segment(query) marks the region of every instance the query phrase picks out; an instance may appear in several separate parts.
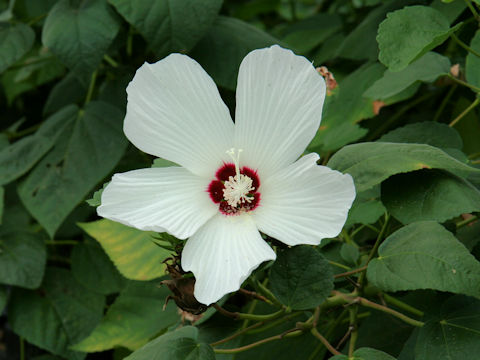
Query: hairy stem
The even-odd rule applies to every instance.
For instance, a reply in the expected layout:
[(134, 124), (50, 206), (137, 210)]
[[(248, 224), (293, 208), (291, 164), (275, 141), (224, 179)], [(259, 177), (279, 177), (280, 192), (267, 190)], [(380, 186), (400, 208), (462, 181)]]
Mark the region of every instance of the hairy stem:
[(469, 107), (468, 107), (451, 122), (450, 121), (449, 127), (453, 127), (456, 124), (464, 117), (473, 109), (479, 104), (480, 104), (480, 98), (477, 97), (472, 103)]

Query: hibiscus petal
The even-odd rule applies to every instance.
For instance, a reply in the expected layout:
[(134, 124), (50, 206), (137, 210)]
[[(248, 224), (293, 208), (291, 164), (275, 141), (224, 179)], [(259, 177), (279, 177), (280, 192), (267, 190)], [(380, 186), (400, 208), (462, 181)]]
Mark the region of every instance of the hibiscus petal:
[(266, 179), (262, 185), (260, 205), (252, 214), (259, 230), (289, 245), (307, 244), (318, 245), (323, 238), (329, 238), (337, 236), (341, 230), (346, 220), (348, 212), (355, 197), (355, 189), (352, 176), (329, 169), (328, 167), (316, 165), (318, 154), (309, 154), (276, 174)]
[(218, 214), (209, 221), (188, 240), (182, 252), (182, 268), (186, 271), (192, 271), (196, 278), (194, 294), (197, 300), (202, 303), (208, 305), (215, 302), (228, 293), (238, 290), (243, 282), (260, 263), (269, 260), (274, 260), (277, 256), (267, 243), (263, 240), (249, 215), (229, 216)]
[(235, 135), (236, 147), (243, 149), (241, 160), (243, 164), (258, 170), (260, 177), (268, 176), (294, 162), (303, 152), (314, 136), (320, 124), (326, 88), (324, 80), (305, 57), (297, 56), (292, 52), (275, 45), (269, 48), (251, 51), (244, 59), (240, 66), (236, 96), (237, 102), (235, 120), (236, 124)]
[(127, 112), (124, 125), (124, 131), (129, 140), (142, 151), (178, 163), (198, 175), (212, 176), (224, 160), (230, 160), (224, 152), (232, 147), (234, 127), (228, 109), (222, 100), (214, 82), (197, 62), (187, 56), (179, 54), (172, 54), (154, 64), (146, 63), (138, 69), (135, 76), (127, 88), (128, 97)]
[(98, 215), (142, 230), (161, 232), (165, 231), (179, 238), (184, 239), (190, 236), (218, 211), (218, 207), (210, 200), (207, 190), (209, 180), (199, 177), (180, 167), (171, 167), (167, 168), (154, 168), (142, 169), (114, 175), (112, 180), (102, 193), (101, 204), (97, 209)]

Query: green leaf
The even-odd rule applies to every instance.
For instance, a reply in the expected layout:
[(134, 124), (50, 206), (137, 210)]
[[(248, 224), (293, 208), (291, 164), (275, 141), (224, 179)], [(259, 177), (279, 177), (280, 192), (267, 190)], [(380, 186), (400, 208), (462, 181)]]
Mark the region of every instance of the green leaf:
[(298, 53), (307, 53), (315, 48), (335, 33), (341, 29), (342, 25), (341, 18), (335, 14), (319, 13), (305, 19), (294, 23), (286, 28), (282, 33), (281, 40)]
[(333, 288), (333, 274), (328, 262), (315, 248), (308, 246), (296, 246), (290, 249), (279, 251), (278, 256), (271, 269), (271, 289), (275, 296), (285, 305), (295, 310), (302, 310), (312, 308), (322, 303), (329, 295)]
[(364, 224), (373, 224), (387, 211), (380, 200), (380, 186), (376, 186), (372, 188), (362, 192), (358, 192), (350, 210), (346, 223), (346, 227), (357, 223)]
[(97, 207), (101, 205), (101, 196), (105, 188), (110, 182), (106, 182), (102, 187), (101, 189), (95, 191), (92, 197), (92, 198), (86, 200), (87, 204), (94, 207)]
[(330, 360), (395, 360), (395, 358), (388, 354), (382, 351), (371, 348), (362, 348), (355, 350), (353, 354), (354, 358), (343, 355), (337, 355), (330, 358)]
[(39, 237), (24, 231), (17, 230), (15, 231), (2, 231), (0, 234), (0, 283), (34, 289), (39, 287), (43, 277), (46, 260), (46, 249), (43, 239)]
[(374, 143), (365, 142), (346, 146), (336, 153), (328, 162), (328, 166), (342, 172), (351, 174), (354, 179), (357, 191), (364, 191), (381, 182), (390, 176), (399, 173), (412, 171), (426, 168), (429, 169), (434, 168), (446, 170), (460, 176), (475, 179), (480, 179), (480, 170), (469, 166), (455, 159), (440, 149), (424, 144), (418, 144)]
[(384, 100), (401, 92), (417, 82), (433, 82), (440, 76), (449, 74), (451, 62), (448, 58), (433, 52), (428, 52), (420, 58), (409, 65), (403, 70), (395, 72), (388, 70), (384, 73), (383, 77), (375, 82), (364, 94), (365, 97), (377, 100)]
[(15, 25), (11, 25), (3, 23), (0, 23), (0, 73), (2, 73), (11, 65), (23, 57), (32, 47), (35, 39), (35, 34), (29, 26), (21, 23)]
[(44, 282), (40, 291), (29, 291), (16, 288), (12, 293), (8, 309), (9, 322), (14, 332), (32, 344), (58, 355), (74, 360), (82, 360), (86, 354), (70, 351), (69, 347), (82, 339), (90, 333), (101, 319), (105, 302), (104, 296), (90, 292), (78, 283), (75, 280), (69, 271), (59, 268), (48, 268), (46, 272)]
[(462, 149), (463, 144), (462, 139), (458, 132), (454, 129), (445, 124), (429, 121), (409, 124), (391, 131), (381, 137), (378, 142), (411, 143), (426, 144), (446, 150), (449, 149)]
[(179, 166), (178, 164), (168, 160), (161, 158), (155, 158), (152, 165), (153, 168), (164, 167)]
[(74, 246), (71, 256), (71, 267), (72, 273), (77, 281), (91, 291), (106, 295), (119, 292), (124, 284), (123, 279), (111, 261), (97, 242), (88, 240), (85, 242)]
[(121, 158), (126, 147), (127, 143), (122, 131), (122, 113), (113, 106), (100, 102), (90, 102), (84, 110), (79, 110), (73, 105), (63, 109), (55, 115), (64, 119), (62, 126), (58, 131), (56, 142), (53, 148), (36, 166), (19, 186), (18, 191), (20, 198), (30, 212), (44, 227), (51, 237), (71, 211), (81, 202), (91, 189), (109, 173)]
[(344, 245), (343, 243), (340, 252), (340, 254), (343, 260), (350, 264), (356, 264), (360, 254), (358, 248), (350, 244), (346, 243)]
[(434, 0), (429, 6), (441, 12), (448, 20), (451, 25), (463, 12), (467, 6), (465, 1), (450, 1), (440, 0)]
[(76, 351), (95, 352), (107, 350), (119, 346), (125, 347), (131, 350), (135, 350), (146, 344), (153, 336), (159, 333), (164, 329), (176, 323), (179, 319), (177, 308), (173, 302), (163, 310), (166, 299), (170, 293), (167, 287), (158, 287), (158, 281), (150, 282), (136, 282), (130, 281), (114, 302), (109, 308), (107, 313), (100, 323), (88, 337), (73, 347)]
[(377, 59), (378, 51), (378, 47), (375, 38), (377, 34), (377, 30), (379, 25), (387, 13), (397, 9), (413, 1), (398, 0), (386, 2), (381, 6), (369, 12), (367, 16), (349, 33), (340, 46), (337, 53), (339, 57), (355, 60), (369, 60), (374, 61)]
[[(480, 87), (480, 57), (470, 52), (466, 57), (465, 72), (467, 82), (475, 86)], [(471, 41), (470, 46), (472, 49), (478, 53), (480, 53), (480, 30), (477, 31)]]
[(218, 85), (234, 91), (236, 85), (238, 70), (241, 62), (246, 55), (252, 50), (269, 46), (280, 42), (267, 33), (249, 24), (234, 18), (219, 16), (204, 38), (202, 39), (192, 51), (191, 55), (199, 62)]
[(116, 15), (105, 0), (61, 0), (51, 9), (45, 21), (42, 34), (42, 43), (60, 58), (62, 62), (80, 77), (91, 74), (96, 69), (119, 30), (119, 23)]
[(454, 236), (442, 226), (435, 222), (426, 221), (413, 223), (404, 227), (390, 235), (379, 248), (379, 256), (371, 261), (368, 266), (367, 275), (369, 282), (385, 291), (395, 291), (425, 289), (432, 289), (480, 297), (480, 264)]
[(317, 151), (322, 148), (322, 151), (335, 150), (348, 143), (357, 140), (366, 134), (368, 130), (360, 128), (357, 124), (360, 121), (374, 116), (373, 100), (362, 97), (361, 94), (371, 86), (382, 75), (384, 68), (381, 64), (376, 63), (364, 65), (339, 82), (339, 88), (338, 92), (326, 98), (325, 108), (321, 125), (308, 148), (311, 151)]
[(442, 222), (465, 213), (470, 213), (476, 211), (480, 211), (480, 191), (464, 180), (455, 176), (439, 170), (421, 170), (410, 173), (396, 175), (386, 180), (382, 185), (382, 201), (390, 213), (397, 219), (404, 224), (425, 220), (433, 220)]
[(427, 322), (425, 326), (420, 328), (415, 348), (415, 359), (430, 360), (436, 360), (443, 359), (454, 360), (473, 359), (480, 351), (480, 300), (462, 296), (453, 296), (443, 304), (440, 313), (435, 314), (433, 319)]
[(54, 143), (54, 139), (43, 136), (40, 134), (36, 134), (21, 139), (1, 151), (0, 152), (0, 185), (7, 184), (23, 175), (35, 165), (50, 149)]
[(124, 360), (215, 360), (215, 354), (212, 348), (207, 344), (197, 342), (198, 330), (193, 327), (187, 326), (172, 332), (167, 333), (150, 342), (130, 355)]
[(190, 0), (109, 0), (119, 13), (142, 34), (149, 44), (150, 48), (161, 58), (172, 52), (186, 52), (193, 48), (198, 41), (204, 36), (217, 16), (222, 4), (222, 0), (205, 0), (201, 2)]
[(73, 72), (69, 72), (64, 78), (54, 85), (49, 94), (43, 110), (43, 114), (52, 114), (58, 111), (64, 107), (78, 102), (86, 96), (87, 89), (87, 85), (78, 78)]
[(417, 5), (406, 7), (388, 14), (386, 19), (379, 25), (377, 40), (379, 47), (379, 60), (392, 71), (400, 71), (413, 61), (442, 43), (454, 32), (462, 25), (458, 24), (451, 29), (448, 19), (439, 11), (429, 7)]
[(142, 231), (105, 219), (94, 222), (79, 224), (82, 229), (100, 243), (105, 251), (122, 275), (129, 279), (136, 280), (151, 280), (165, 275), (165, 266), (163, 262), (166, 258), (170, 256), (169, 252), (155, 245), (153, 237), (155, 233)]

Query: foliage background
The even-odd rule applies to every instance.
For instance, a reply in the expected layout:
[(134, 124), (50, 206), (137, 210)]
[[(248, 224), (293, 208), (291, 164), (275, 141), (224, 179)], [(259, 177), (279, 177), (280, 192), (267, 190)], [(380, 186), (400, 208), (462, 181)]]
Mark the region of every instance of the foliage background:
[[(136, 350), (128, 359), (214, 359), (212, 343), (249, 326), (257, 326), (225, 343), (213, 346), (218, 359), (255, 357), (261, 359), (326, 359), (332, 356), (317, 336), (319, 332), (342, 353), (356, 359), (381, 360), (477, 359), (480, 348), (480, 221), (480, 120), (478, 111), (480, 84), (479, 1), (339, 0), (224, 0), (0, 0), (0, 327), (0, 359), (123, 359)], [(163, 308), (169, 289), (158, 286), (176, 240), (163, 234), (146, 233), (95, 217), (100, 193), (94, 194), (114, 173), (151, 166), (154, 159), (129, 145), (121, 130), (126, 103), (125, 88), (142, 62), (154, 62), (173, 52), (183, 52), (196, 59), (215, 80), (226, 103), (234, 111), (236, 76), (241, 60), (249, 51), (277, 43), (307, 57), (317, 66), (326, 65), (339, 84), (327, 97), (321, 127), (307, 150), (320, 153), (324, 164), (354, 176), (358, 195), (341, 236), (323, 242), (321, 247), (286, 248), (271, 239), (279, 254), (278, 262), (261, 267), (244, 286), (269, 298), (266, 303), (241, 293), (222, 300), (223, 306), (242, 320), (233, 320), (211, 309), (193, 326), (179, 327), (182, 322), (173, 301)], [(234, 349), (235, 355), (221, 354), (223, 349)], [(160, 158), (153, 166), (168, 166)], [(242, 345), (253, 348), (242, 353)]]

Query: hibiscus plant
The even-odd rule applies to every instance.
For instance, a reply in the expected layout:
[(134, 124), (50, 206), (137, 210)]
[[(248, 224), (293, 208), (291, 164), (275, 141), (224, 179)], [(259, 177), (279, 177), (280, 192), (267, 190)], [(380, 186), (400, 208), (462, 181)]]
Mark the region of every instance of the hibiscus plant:
[(400, 360), (477, 360), (480, 356), (480, 85), (480, 1), (329, 0), (0, 0), (0, 325), (0, 359), (69, 360), (96, 359), (161, 360), (265, 359)]

